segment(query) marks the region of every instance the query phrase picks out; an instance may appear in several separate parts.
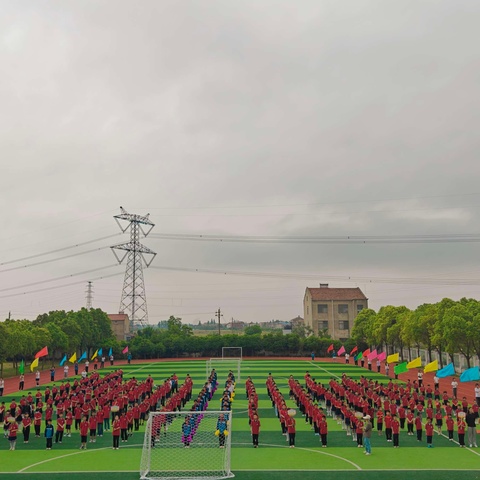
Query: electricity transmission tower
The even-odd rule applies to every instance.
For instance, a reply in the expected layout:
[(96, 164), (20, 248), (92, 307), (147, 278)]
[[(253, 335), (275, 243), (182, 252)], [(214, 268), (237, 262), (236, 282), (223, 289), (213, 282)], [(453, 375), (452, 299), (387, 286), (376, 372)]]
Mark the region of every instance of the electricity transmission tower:
[(91, 281), (88, 281), (86, 292), (86, 307), (87, 309), (91, 309), (92, 308), (93, 300), (93, 285)]
[[(148, 322), (148, 315), (144, 281), (143, 274), (143, 263), (148, 268), (156, 256), (156, 252), (141, 244), (139, 240), (140, 233), (146, 238), (155, 225), (149, 219), (149, 214), (144, 216), (135, 214), (130, 214), (121, 206), (121, 214), (113, 217), (124, 234), (129, 228), (130, 232), (130, 242), (110, 246), (120, 265), (126, 257), (127, 259), (126, 268), (119, 312), (130, 314), (130, 322), (132, 334), (137, 326), (145, 326)], [(119, 256), (116, 251), (117, 250), (125, 252)], [(124, 228), (124, 222), (128, 222)]]

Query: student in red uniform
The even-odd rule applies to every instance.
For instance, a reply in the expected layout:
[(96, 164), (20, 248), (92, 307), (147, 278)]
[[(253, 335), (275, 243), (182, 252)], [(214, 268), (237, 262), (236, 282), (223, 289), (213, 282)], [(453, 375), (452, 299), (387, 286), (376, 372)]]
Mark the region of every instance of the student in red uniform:
[(385, 428), (386, 438), (387, 442), (392, 442), (392, 417), (390, 413), (390, 411), (387, 411), (385, 415), (384, 421), (385, 423)]
[(42, 411), (37, 409), (34, 414), (34, 425), (35, 435), (36, 437), (40, 437), (41, 426), (42, 416)]
[(96, 414), (97, 413), (93, 412), (88, 420), (89, 430), (89, 442), (91, 443), (95, 443), (96, 441), (96, 435), (97, 421)]
[(458, 418), (457, 423), (457, 428), (458, 438), (459, 444), (461, 448), (465, 448), (465, 437), (466, 423), (464, 419), (462, 418)]
[(127, 442), (128, 440), (128, 435), (127, 431), (128, 427), (128, 423), (126, 415), (122, 413), (119, 419), (121, 432), (121, 438), (122, 442)]
[(392, 425), (393, 443), (393, 447), (395, 448), (399, 448), (399, 439), (400, 423), (396, 415), (393, 415), (392, 420)]
[(57, 419), (57, 423), (55, 437), (55, 443), (62, 443), (63, 439), (64, 429), (65, 431), (65, 425), (66, 421), (62, 414), (59, 414)]
[(23, 414), (22, 423), (22, 430), (24, 438), (24, 443), (29, 443), (29, 438), (31, 426), (32, 421), (28, 413)]
[(258, 448), (258, 444), (260, 429), (261, 424), (257, 414), (254, 414), (250, 424), (252, 436), (252, 440), (254, 448)]
[(412, 436), (414, 435), (413, 431), (414, 423), (415, 419), (413, 411), (409, 410), (406, 416), (407, 428), (407, 435)]
[(287, 415), (286, 421), (286, 425), (288, 436), (289, 444), (290, 448), (294, 448), (295, 446), (296, 423), (295, 419), (291, 416)]
[(116, 414), (112, 423), (112, 431), (113, 445), (113, 449), (118, 450), (119, 448), (119, 442), (121, 430), (119, 416), (117, 415)]
[(419, 412), (417, 412), (417, 416), (415, 418), (415, 425), (417, 436), (417, 441), (420, 442), (422, 441), (422, 437), (423, 427), (421, 413)]
[(453, 441), (454, 425), (454, 421), (451, 414), (447, 415), (446, 424), (448, 435), (449, 441)]
[(10, 421), (8, 428), (8, 439), (10, 443), (10, 450), (15, 450), (17, 438), (18, 426), (17, 422), (15, 420), (11, 422)]
[(439, 435), (442, 433), (443, 419), (442, 413), (440, 409), (435, 413), (436, 426), (437, 428), (437, 434)]
[(362, 448), (363, 444), (363, 429), (364, 425), (362, 420), (360, 418), (356, 419), (356, 434), (357, 444), (357, 448)]
[(73, 422), (73, 416), (72, 412), (70, 408), (68, 408), (66, 412), (65, 425), (66, 436), (69, 437), (71, 437), (71, 429)]
[(380, 437), (383, 433), (383, 423), (384, 421), (383, 412), (380, 408), (377, 412), (376, 417), (377, 415), (377, 428), (378, 434)]
[(320, 437), (322, 445), (322, 448), (327, 448), (327, 444), (328, 426), (325, 415), (322, 415), (319, 424), (319, 429)]
[(427, 442), (427, 447), (432, 449), (433, 445), (433, 440), (434, 426), (431, 418), (427, 418), (427, 421), (425, 427), (426, 436)]
[(89, 427), (88, 421), (86, 416), (85, 416), (81, 419), (79, 427), (81, 440), (81, 444), (80, 449), (86, 449), (87, 447), (86, 442), (87, 444), (87, 439)]

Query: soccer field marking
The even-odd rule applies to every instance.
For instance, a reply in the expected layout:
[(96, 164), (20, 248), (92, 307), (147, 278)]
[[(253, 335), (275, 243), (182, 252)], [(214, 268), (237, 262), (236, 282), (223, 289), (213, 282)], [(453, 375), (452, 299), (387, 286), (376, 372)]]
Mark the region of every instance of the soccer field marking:
[(338, 379), (342, 378), (341, 377), (335, 374), (324, 368), (319, 366), (313, 362), (307, 362), (310, 364), (314, 366), (319, 369), (324, 371), (330, 375), (337, 378)]
[[(103, 447), (99, 448), (93, 449), (80, 450), (66, 454), (57, 456), (32, 464), (21, 469), (15, 473), (23, 473), (27, 470), (32, 468), (49, 462), (54, 461), (72, 456), (81, 454), (85, 454), (93, 452), (97, 452), (103, 450), (108, 450), (113, 448), (111, 447)], [(134, 444), (122, 446), (122, 448), (141, 447), (143, 446), (143, 442), (142, 444)], [(58, 471), (57, 471), (57, 473), (63, 473)], [(69, 471), (64, 473), (70, 473)], [(98, 472), (101, 473), (102, 471)]]
[[(295, 450), (299, 451), (297, 450), (312, 452), (314, 453), (332, 457), (350, 464), (357, 470), (363, 470), (359, 465), (348, 459), (344, 457), (326, 452), (322, 450), (318, 450), (300, 447), (295, 447)], [(263, 442), (260, 446), (280, 448), (291, 448), (287, 445), (265, 444)], [(247, 445), (251, 446), (251, 443), (233, 443), (232, 446), (239, 445)], [(318, 470), (313, 470), (316, 471)]]

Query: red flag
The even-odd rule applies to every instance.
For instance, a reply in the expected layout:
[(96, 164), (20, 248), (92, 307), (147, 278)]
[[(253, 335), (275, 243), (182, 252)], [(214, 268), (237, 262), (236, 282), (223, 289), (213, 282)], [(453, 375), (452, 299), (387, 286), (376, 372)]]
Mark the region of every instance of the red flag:
[(363, 352), (363, 357), (367, 357), (371, 352), (369, 348)]
[(36, 359), (41, 357), (49, 355), (48, 354), (48, 349), (46, 345), (45, 347), (40, 350), (40, 351), (35, 354), (35, 357)]
[(124, 354), (128, 353), (128, 345), (122, 350), (122, 354)]
[(358, 347), (356, 346), (355, 346), (350, 353), (350, 355), (351, 355), (358, 351)]
[(331, 352), (334, 348), (333, 344), (332, 344), (328, 347), (327, 352), (327, 353)]

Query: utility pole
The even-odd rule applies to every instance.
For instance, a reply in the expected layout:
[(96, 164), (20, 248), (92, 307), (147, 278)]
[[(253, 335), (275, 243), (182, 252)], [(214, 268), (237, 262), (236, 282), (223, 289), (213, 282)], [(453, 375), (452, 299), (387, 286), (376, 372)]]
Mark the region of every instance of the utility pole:
[(91, 281), (88, 281), (87, 285), (86, 294), (86, 308), (88, 309), (92, 309), (93, 297), (93, 285)]
[[(147, 306), (143, 273), (143, 263), (148, 268), (156, 256), (156, 252), (141, 244), (139, 240), (140, 233), (146, 238), (155, 225), (149, 219), (149, 214), (144, 216), (135, 214), (130, 214), (121, 206), (121, 214), (113, 217), (124, 234), (130, 228), (130, 242), (111, 246), (112, 251), (120, 264), (127, 258), (126, 268), (119, 312), (123, 313), (130, 312), (130, 318), (131, 332), (134, 332), (136, 326), (146, 326), (148, 323), (148, 317)], [(120, 258), (117, 254), (115, 250), (121, 250), (125, 252)], [(124, 229), (120, 221), (129, 222)], [(145, 256), (150, 256), (149, 261)]]
[(216, 310), (215, 315), (218, 319), (218, 334), (221, 335), (221, 327), (220, 320), (223, 315), (221, 312), (220, 307), (219, 307), (217, 311)]

